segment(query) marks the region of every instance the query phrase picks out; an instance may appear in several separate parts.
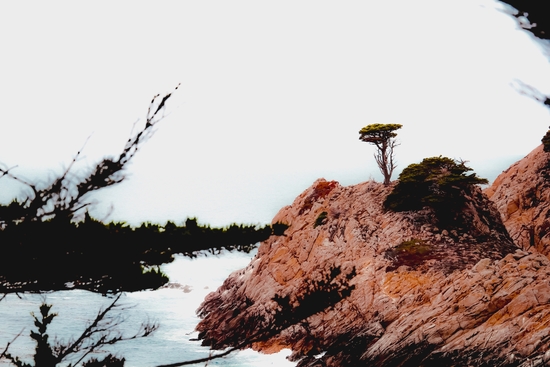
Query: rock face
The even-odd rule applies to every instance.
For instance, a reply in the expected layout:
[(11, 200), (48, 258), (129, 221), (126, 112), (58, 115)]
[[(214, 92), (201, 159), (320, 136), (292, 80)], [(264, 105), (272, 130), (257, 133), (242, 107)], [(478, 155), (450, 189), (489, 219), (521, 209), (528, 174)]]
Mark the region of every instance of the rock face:
[(537, 251), (546, 255), (550, 256), (550, 179), (549, 154), (544, 152), (542, 144), (523, 159), (517, 162), (499, 176), (485, 192), (494, 203), (501, 214), (504, 223), (514, 241), (524, 250)]
[[(550, 364), (550, 260), (542, 254), (528, 252), (517, 248), (503, 226), (499, 213), (478, 187), (466, 194), (468, 200), (463, 212), (465, 220), (457, 228), (438, 228), (437, 220), (429, 209), (417, 212), (391, 212), (383, 210), (383, 201), (391, 189), (373, 181), (344, 188), (336, 182), (318, 180), (289, 206), (279, 212), (273, 221), (291, 225), (283, 237), (273, 237), (261, 244), (257, 255), (247, 267), (232, 274), (217, 291), (208, 295), (198, 312), (203, 319), (197, 327), (204, 344), (220, 349), (230, 346), (249, 346), (268, 353), (292, 347), (292, 358), (301, 366), (531, 366)], [(497, 186), (490, 195), (497, 198), (502, 191)]]

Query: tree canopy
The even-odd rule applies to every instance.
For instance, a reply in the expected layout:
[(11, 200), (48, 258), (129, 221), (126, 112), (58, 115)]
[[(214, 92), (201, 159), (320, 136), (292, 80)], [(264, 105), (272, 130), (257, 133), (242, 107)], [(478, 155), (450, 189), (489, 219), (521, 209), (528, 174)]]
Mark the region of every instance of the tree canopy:
[(379, 147), (390, 139), (397, 136), (396, 130), (400, 129), (403, 126), (400, 124), (383, 124), (377, 123), (375, 124), (371, 124), (364, 127), (359, 131), (360, 136), (360, 140), (371, 143)]

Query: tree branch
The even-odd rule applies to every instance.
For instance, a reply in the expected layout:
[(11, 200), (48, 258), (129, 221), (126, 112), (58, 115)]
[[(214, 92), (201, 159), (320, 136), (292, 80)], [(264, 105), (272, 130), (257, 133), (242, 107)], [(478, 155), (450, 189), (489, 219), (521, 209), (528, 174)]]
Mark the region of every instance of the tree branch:
[[(174, 92), (164, 95), (159, 101), (160, 95), (156, 95), (151, 101), (146, 117), (146, 122), (144, 127), (136, 133), (131, 135), (118, 156), (105, 158), (83, 177), (79, 178), (71, 173), (81, 154), (82, 149), (77, 153), (63, 173), (49, 184), (40, 189), (35, 185), (10, 173), (13, 168), (0, 168), (0, 178), (5, 176), (15, 180), (31, 188), (32, 192), (23, 202), (24, 214), (18, 218), (6, 218), (10, 221), (38, 221), (55, 217), (62, 217), (71, 220), (76, 213), (90, 204), (86, 199), (87, 195), (93, 192), (120, 182), (124, 179), (124, 169), (140, 148), (142, 143), (150, 138), (154, 133), (154, 128), (165, 116), (161, 113), (165, 108), (167, 102)], [(0, 219), (6, 222), (5, 218)], [(179, 85), (174, 90), (178, 89)]]

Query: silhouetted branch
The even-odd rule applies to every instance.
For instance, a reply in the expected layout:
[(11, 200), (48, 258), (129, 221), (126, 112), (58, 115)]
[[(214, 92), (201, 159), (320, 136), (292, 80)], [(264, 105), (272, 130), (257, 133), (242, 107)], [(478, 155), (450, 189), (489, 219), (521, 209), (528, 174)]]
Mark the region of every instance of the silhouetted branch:
[[(265, 325), (246, 337), (239, 342), (240, 335), (239, 330), (227, 331), (234, 335), (229, 336), (229, 341), (221, 341), (219, 345), (235, 345), (223, 352), (206, 357), (198, 359), (157, 366), (154, 367), (176, 367), (201, 363), (224, 357), (235, 351), (247, 348), (258, 342), (264, 342), (278, 335), (290, 327), (305, 324), (308, 318), (321, 312), (329, 310), (339, 302), (348, 297), (356, 286), (349, 283), (357, 274), (355, 268), (344, 274), (339, 266), (333, 266), (322, 270), (316, 280), (307, 279), (299, 290), (293, 294), (282, 296), (275, 294), (272, 300), (277, 304), (274, 314), (263, 320), (259, 325)], [(212, 340), (207, 337), (204, 341), (213, 345)], [(204, 316), (207, 312), (203, 309), (199, 316)], [(240, 330), (241, 333), (246, 334), (246, 330)]]
[[(149, 336), (159, 328), (157, 324), (146, 323), (141, 325), (139, 330), (134, 335), (126, 336), (118, 330), (122, 322), (120, 318), (111, 315), (113, 311), (119, 307), (117, 303), (122, 295), (120, 292), (115, 298), (105, 309), (99, 311), (95, 318), (75, 340), (71, 340), (66, 344), (57, 341), (53, 346), (48, 343), (47, 327), (58, 314), (50, 313), (51, 305), (43, 303), (40, 307), (40, 318), (33, 314), (35, 326), (39, 329), (31, 332), (31, 338), (35, 340), (37, 344), (34, 357), (34, 366), (23, 362), (17, 357), (12, 356), (8, 351), (9, 346), (21, 333), (8, 343), (0, 357), (8, 360), (19, 367), (40, 367), (49, 366), (53, 367), (64, 361), (69, 356), (77, 357), (77, 361), (69, 366), (76, 366), (92, 353), (97, 353), (101, 347), (115, 344), (121, 341), (126, 341)], [(113, 357), (112, 361), (121, 361)], [(126, 308), (118, 309), (123, 312)], [(107, 358), (112, 357), (110, 354)]]
[(152, 99), (147, 113), (145, 126), (132, 134), (119, 155), (114, 157), (106, 157), (82, 177), (77, 177), (72, 171), (81, 154), (82, 150), (77, 153), (63, 173), (43, 188), (39, 188), (34, 184), (15, 175), (10, 171), (14, 168), (0, 168), (0, 178), (5, 176), (15, 180), (30, 188), (32, 192), (21, 204), (24, 210), (19, 217), (9, 218), (0, 218), (0, 222), (29, 221), (38, 221), (55, 217), (71, 220), (75, 214), (90, 204), (85, 198), (93, 192), (120, 182), (124, 179), (124, 169), (140, 148), (142, 143), (149, 139), (154, 134), (154, 127), (164, 118), (163, 110), (172, 93), (168, 93), (161, 98), (158, 94)]
[(544, 104), (545, 106), (550, 107), (550, 97), (544, 94), (537, 89), (518, 80), (515, 80), (515, 83), (511, 85), (521, 94), (525, 95), (539, 102)]
[(24, 329), (22, 329), (11, 341), (7, 342), (7, 343), (3, 351), (0, 355), (0, 360), (8, 355), (8, 352), (9, 348), (14, 341), (19, 338), (19, 336), (23, 333)]

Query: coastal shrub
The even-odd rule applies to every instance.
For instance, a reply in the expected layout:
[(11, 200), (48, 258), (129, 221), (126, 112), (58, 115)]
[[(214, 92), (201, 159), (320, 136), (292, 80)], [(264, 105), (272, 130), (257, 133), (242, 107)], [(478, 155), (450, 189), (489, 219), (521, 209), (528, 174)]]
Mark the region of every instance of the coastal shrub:
[(271, 225), (272, 230), (272, 234), (275, 236), (285, 236), (284, 232), (289, 228), (289, 225), (285, 223), (279, 222), (277, 222)]
[(404, 241), (400, 244), (394, 248), (395, 251), (401, 253), (406, 253), (414, 255), (423, 255), (428, 253), (431, 251), (431, 247), (423, 240), (414, 238), (410, 240)]
[(315, 228), (326, 223), (327, 219), (327, 217), (328, 213), (324, 211), (322, 213), (321, 212), (315, 221), (314, 225), (314, 229)]
[(389, 271), (394, 270), (403, 265), (409, 266), (414, 268), (432, 257), (432, 246), (425, 241), (417, 238), (413, 238), (405, 241), (385, 252), (385, 257), (392, 260), (392, 265), (385, 270)]
[(451, 220), (454, 214), (462, 209), (464, 202), (464, 193), (469, 191), (473, 185), (489, 183), (486, 179), (478, 177), (475, 173), (467, 173), (473, 170), (465, 164), (467, 162), (440, 156), (423, 159), (421, 163), (412, 164), (405, 168), (399, 176), (399, 180), (385, 200), (384, 205), (387, 210), (399, 211), (418, 210), (428, 206), (434, 209), (440, 220)]

